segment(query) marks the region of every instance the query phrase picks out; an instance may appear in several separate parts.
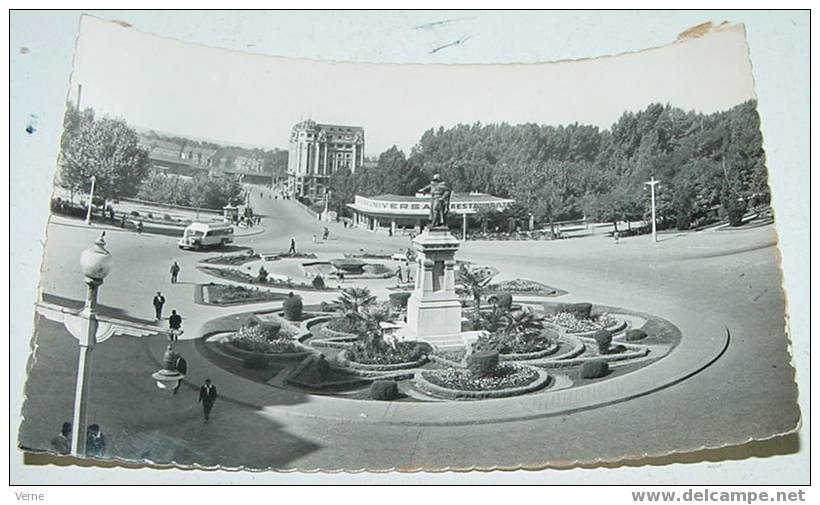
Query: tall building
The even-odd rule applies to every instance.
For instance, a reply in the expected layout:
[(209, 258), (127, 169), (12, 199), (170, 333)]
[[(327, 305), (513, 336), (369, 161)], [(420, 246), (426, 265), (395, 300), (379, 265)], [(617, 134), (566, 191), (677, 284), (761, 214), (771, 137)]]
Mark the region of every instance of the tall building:
[(331, 175), (341, 168), (346, 168), (352, 172), (361, 167), (364, 160), (364, 131), (362, 127), (323, 124), (319, 124), (309, 119), (295, 125), (291, 133), (288, 163), (288, 191), (299, 196), (321, 197), (327, 192)]

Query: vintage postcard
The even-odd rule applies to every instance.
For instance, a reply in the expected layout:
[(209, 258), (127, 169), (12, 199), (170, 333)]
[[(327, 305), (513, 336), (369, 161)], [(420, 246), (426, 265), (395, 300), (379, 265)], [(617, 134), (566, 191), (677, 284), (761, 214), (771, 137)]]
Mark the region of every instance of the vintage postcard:
[(387, 65), (289, 59), (210, 48), (141, 32), (128, 25), (85, 16), (80, 24), (47, 234), (18, 445), (21, 451), (150, 465), (283, 471), (509, 469), (611, 464), (742, 444), (792, 433), (800, 424), (776, 231), (752, 72), (743, 24), (702, 25), (666, 46), (628, 54), (554, 63), (493, 65)]

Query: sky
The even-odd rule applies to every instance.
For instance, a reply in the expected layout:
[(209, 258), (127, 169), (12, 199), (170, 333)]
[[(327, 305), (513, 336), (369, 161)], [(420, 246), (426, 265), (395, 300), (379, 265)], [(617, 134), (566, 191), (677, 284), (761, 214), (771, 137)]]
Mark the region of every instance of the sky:
[(77, 44), (69, 98), (76, 102), (78, 85), (82, 84), (82, 107), (92, 107), (101, 115), (121, 117), (137, 127), (238, 145), (286, 149), (292, 125), (309, 117), (318, 122), (362, 126), (365, 130), (365, 155), (374, 156), (395, 144), (407, 153), (427, 129), (464, 123), (533, 123), (558, 125), (577, 122), (607, 128), (626, 111), (639, 111), (652, 102), (668, 103), (681, 109), (708, 112), (727, 109), (754, 96), (754, 86), (743, 26), (734, 25), (717, 29), (704, 35), (652, 49), (615, 56), (551, 63), (490, 65), (400, 64), (376, 64), (290, 59), (215, 48), (173, 40), (84, 15)]

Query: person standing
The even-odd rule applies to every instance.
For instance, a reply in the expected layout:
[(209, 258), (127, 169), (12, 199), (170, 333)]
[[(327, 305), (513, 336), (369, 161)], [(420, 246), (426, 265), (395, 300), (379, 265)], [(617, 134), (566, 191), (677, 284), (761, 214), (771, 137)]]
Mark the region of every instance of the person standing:
[(396, 273), (398, 280), (399, 283), (403, 283), (403, 277), (402, 266), (400, 263), (397, 268)]
[(169, 326), (170, 330), (169, 335), (169, 339), (172, 341), (176, 341), (182, 332), (181, 327), (182, 321), (182, 317), (178, 314), (177, 314), (176, 310), (172, 310), (172, 314), (169, 318)]
[(100, 457), (104, 456), (106, 448), (106, 441), (105, 437), (102, 433), (99, 424), (92, 424), (87, 429), (86, 452), (87, 455), (93, 457)]
[(618, 245), (619, 243), (619, 233), (616, 229), (613, 233), (613, 236), (615, 245)]
[(296, 254), (296, 245), (295, 238), (292, 237), (290, 243), (290, 247), (288, 253), (289, 254)]
[(60, 433), (53, 438), (52, 437), (51, 444), (52, 448), (60, 455), (68, 455), (71, 451), (71, 442), (72, 424), (69, 422), (63, 422)]
[(162, 319), (162, 309), (165, 302), (165, 297), (158, 291), (153, 299), (153, 304), (155, 311), (156, 320), (159, 321)]
[(206, 379), (204, 385), (200, 387), (199, 398), (199, 402), (201, 402), (203, 406), (204, 420), (207, 424), (214, 404), (217, 398), (217, 392), (216, 387), (212, 384), (210, 379)]
[(173, 284), (178, 282), (178, 276), (180, 271), (180, 267), (176, 261), (174, 261), (170, 268), (170, 282)]
[[(187, 374), (187, 362), (181, 355), (177, 355), (174, 366), (175, 371), (184, 376)], [(183, 380), (178, 380), (172, 394), (176, 395), (181, 385)]]

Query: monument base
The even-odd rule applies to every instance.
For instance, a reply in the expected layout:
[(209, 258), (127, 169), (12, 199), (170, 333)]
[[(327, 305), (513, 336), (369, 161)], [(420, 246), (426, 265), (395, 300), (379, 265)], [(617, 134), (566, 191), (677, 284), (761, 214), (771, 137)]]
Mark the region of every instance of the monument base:
[(458, 299), (422, 299), (413, 293), (408, 300), (407, 311), (407, 323), (410, 330), (414, 335), (421, 336), (452, 334), (457, 334), (461, 332), (461, 304)]

